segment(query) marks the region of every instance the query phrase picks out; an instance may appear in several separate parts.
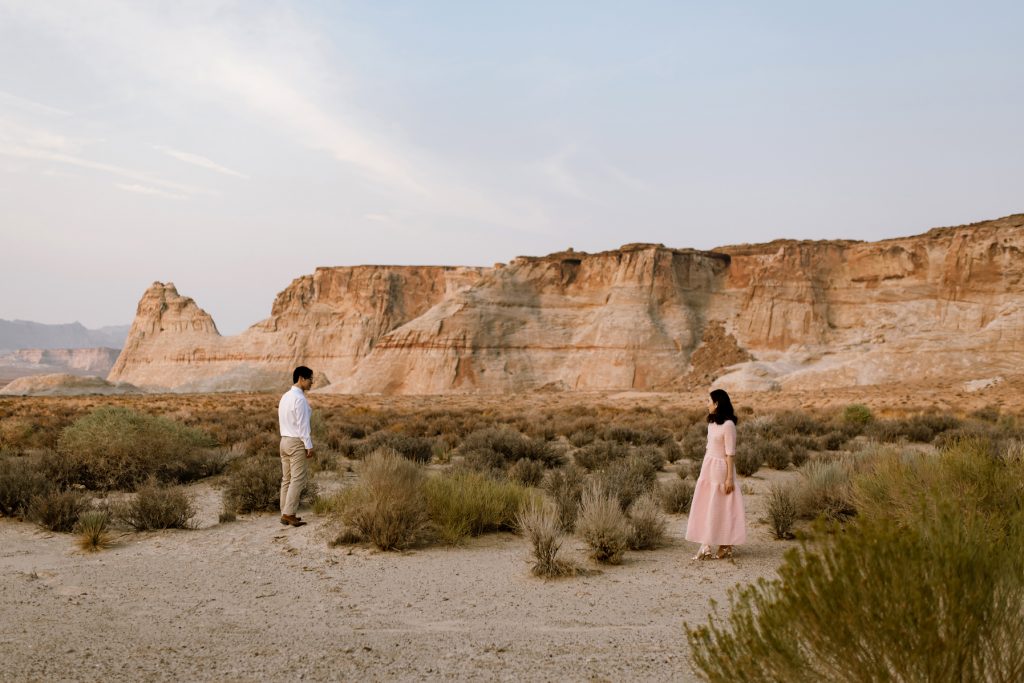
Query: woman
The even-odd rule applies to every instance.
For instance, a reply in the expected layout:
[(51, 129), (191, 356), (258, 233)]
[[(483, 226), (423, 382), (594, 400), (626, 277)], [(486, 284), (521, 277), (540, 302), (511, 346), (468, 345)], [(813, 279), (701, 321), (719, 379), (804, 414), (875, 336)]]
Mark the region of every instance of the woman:
[[(720, 559), (733, 557), (733, 546), (744, 543), (746, 539), (744, 508), (741, 492), (736, 485), (734, 459), (736, 444), (736, 431), (737, 419), (729, 396), (724, 390), (716, 389), (710, 393), (708, 408), (708, 435), (706, 452), (695, 487), (685, 535), (686, 539), (702, 544), (694, 560), (715, 558)], [(712, 556), (712, 545), (719, 545), (718, 552)]]

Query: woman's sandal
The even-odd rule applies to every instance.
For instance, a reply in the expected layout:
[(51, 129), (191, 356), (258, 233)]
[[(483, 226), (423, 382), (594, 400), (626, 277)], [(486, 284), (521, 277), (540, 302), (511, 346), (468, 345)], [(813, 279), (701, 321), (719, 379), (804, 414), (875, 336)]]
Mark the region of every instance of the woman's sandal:
[(733, 558), (734, 553), (732, 545), (725, 547), (720, 547), (718, 551), (715, 555), (715, 559), (729, 559)]
[(702, 545), (698, 551), (698, 552), (692, 559), (697, 561), (713, 559), (716, 557), (712, 553), (709, 545)]

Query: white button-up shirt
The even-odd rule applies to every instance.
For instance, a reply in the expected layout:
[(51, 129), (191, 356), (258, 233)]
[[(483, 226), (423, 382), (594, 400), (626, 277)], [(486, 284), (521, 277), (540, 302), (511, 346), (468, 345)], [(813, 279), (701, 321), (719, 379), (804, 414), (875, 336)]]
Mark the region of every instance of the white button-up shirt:
[(306, 449), (309, 450), (313, 448), (310, 426), (312, 410), (304, 392), (299, 388), (294, 386), (283, 395), (279, 404), (279, 411), (280, 433), (282, 437), (294, 437), (302, 439)]

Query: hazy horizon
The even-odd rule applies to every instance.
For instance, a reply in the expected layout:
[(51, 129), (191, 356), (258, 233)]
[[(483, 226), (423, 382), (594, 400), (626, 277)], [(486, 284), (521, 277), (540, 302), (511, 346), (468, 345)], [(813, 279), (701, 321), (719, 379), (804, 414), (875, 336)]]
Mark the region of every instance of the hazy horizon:
[(1024, 48), (1016, 38), (1024, 7), (1014, 3), (868, 3), (842, 7), (796, 3), (697, 4), (525, 3), (509, 7), (456, 3), (119, 2), (103, 0), (52, 3), (0, 0), (0, 247), (8, 258), (0, 274), (0, 319), (57, 324), (80, 322), (90, 329), (131, 323), (139, 297), (153, 281), (170, 281), (212, 315), (222, 333), (231, 335), (268, 316), (275, 293), (318, 266), (373, 264), (488, 265), (568, 248), (594, 253), (636, 241), (702, 249), (781, 238), (877, 240), (1020, 213), (1024, 175), (1017, 161), (1024, 148)]

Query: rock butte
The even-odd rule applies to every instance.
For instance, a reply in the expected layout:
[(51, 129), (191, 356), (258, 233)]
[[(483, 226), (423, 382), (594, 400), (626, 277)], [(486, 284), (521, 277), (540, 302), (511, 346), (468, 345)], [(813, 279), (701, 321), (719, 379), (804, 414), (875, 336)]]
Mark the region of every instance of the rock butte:
[(1024, 213), (970, 225), (934, 229), (922, 235), (876, 242), (784, 240), (701, 251), (635, 243), (602, 253), (562, 252), (542, 257), (520, 257), (492, 268), (416, 266), (323, 267), (292, 282), (275, 300), (270, 317), (232, 338), (220, 336), (211, 317), (169, 283), (154, 283), (142, 296), (127, 342), (108, 379), (157, 391), (271, 390), (288, 385), (292, 367), (303, 363), (320, 372), (321, 391), (342, 393), (426, 394), (462, 392), (674, 390), (714, 384), (736, 390), (805, 389), (930, 381), (991, 382), (1024, 366)]

